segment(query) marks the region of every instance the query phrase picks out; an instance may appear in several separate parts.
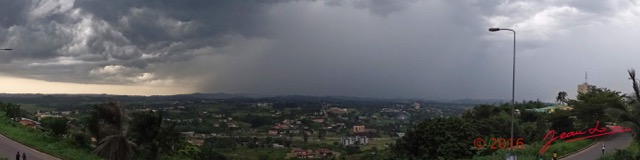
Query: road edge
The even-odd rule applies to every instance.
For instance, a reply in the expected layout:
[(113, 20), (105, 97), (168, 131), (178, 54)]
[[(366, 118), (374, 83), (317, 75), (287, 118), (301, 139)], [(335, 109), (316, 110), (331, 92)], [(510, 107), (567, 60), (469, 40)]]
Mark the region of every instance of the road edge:
[(49, 156), (57, 158), (61, 160), (65, 160), (61, 156), (54, 154), (47, 153), (37, 149), (32, 146), (26, 144), (19, 141), (17, 141), (14, 139), (10, 137), (3, 135), (5, 134), (0, 133), (0, 136), (8, 139), (15, 142), (20, 144), (26, 146), (32, 150), (33, 150), (42, 154), (49, 155)]
[(566, 157), (570, 156), (583, 151), (589, 148), (590, 148), (596, 144), (597, 144), (597, 141), (593, 140), (591, 144), (587, 146), (573, 152), (559, 156), (558, 159), (562, 159)]

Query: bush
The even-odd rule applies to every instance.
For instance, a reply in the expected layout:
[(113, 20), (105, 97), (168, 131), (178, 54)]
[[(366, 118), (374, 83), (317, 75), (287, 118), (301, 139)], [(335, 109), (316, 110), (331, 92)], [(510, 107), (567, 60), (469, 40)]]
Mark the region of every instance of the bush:
[(44, 118), (41, 120), (42, 124), (43, 127), (50, 131), (51, 134), (56, 137), (59, 137), (65, 134), (68, 130), (68, 119), (64, 117), (46, 117), (48, 118)]
[(86, 134), (82, 133), (76, 133), (72, 134), (73, 141), (75, 145), (80, 147), (87, 148), (89, 147), (89, 138)]
[(604, 156), (601, 157), (597, 160), (636, 160), (640, 159), (640, 144), (639, 146), (638, 142), (633, 142), (627, 149), (623, 150), (617, 150), (613, 153), (608, 153)]

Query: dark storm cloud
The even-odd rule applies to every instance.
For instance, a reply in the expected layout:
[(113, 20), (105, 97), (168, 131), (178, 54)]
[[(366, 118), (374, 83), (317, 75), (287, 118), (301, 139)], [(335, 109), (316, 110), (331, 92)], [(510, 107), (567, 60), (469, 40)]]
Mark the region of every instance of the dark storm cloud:
[[(254, 92), (278, 94), (298, 93), (302, 94), (327, 95), (339, 94), (384, 97), (394, 96), (403, 97), (441, 97), (454, 96), (462, 92), (467, 83), (454, 84), (446, 82), (446, 79), (458, 79), (464, 82), (472, 81), (457, 71), (476, 63), (466, 56), (473, 56), (475, 50), (480, 48), (478, 41), (484, 30), (479, 15), (474, 15), (478, 8), (470, 6), (460, 5), (455, 2), (433, 1), (426, 6), (414, 8), (406, 13), (395, 13), (387, 15), (358, 15), (359, 10), (343, 10), (355, 6), (343, 5), (333, 5), (317, 15), (309, 14), (287, 14), (315, 6), (301, 6), (273, 15), (271, 29), (282, 45), (270, 48), (258, 62), (251, 61), (242, 65), (251, 66), (249, 71), (241, 67), (229, 67), (232, 71), (219, 74), (210, 84), (201, 88), (214, 88), (224, 90), (240, 90), (244, 92)], [(387, 19), (390, 23), (378, 23), (377, 18)], [(438, 90), (450, 90), (447, 92), (435, 93)], [(458, 37), (468, 37), (462, 41)], [(333, 15), (343, 15), (338, 18)], [(298, 25), (288, 25), (292, 22)]]
[(412, 2), (408, 0), (400, 0), (402, 1), (394, 0), (361, 0), (359, 1), (355, 1), (354, 4), (357, 8), (365, 8), (369, 9), (372, 13), (385, 16), (394, 12), (400, 11), (404, 9), (409, 6)]
[[(6, 54), (0, 55), (5, 64), (12, 66), (1, 69), (14, 75), (46, 80), (88, 83), (99, 81), (103, 83), (112, 83), (108, 81), (102, 81), (97, 73), (94, 78), (86, 74), (99, 68), (114, 65), (138, 71), (143, 76), (149, 64), (189, 60), (195, 57), (214, 53), (212, 48), (224, 47), (226, 37), (230, 35), (240, 35), (246, 37), (254, 37), (265, 36), (265, 32), (261, 30), (263, 14), (269, 6), (281, 1), (129, 1), (67, 1), (58, 1), (15, 1), (7, 2), (3, 7), (13, 7), (2, 11), (5, 15), (1, 22), (3, 27), (0, 31), (0, 36), (4, 37), (2, 47), (14, 48), (16, 54)], [(112, 82), (117, 84), (125, 81)]]
[[(324, 1), (194, 0), (115, 0), (111, 1), (91, 0), (35, 0), (31, 1), (4, 1), (0, 7), (0, 47), (14, 48), (12, 52), (0, 53), (0, 72), (13, 76), (62, 82), (165, 86), (175, 85), (193, 87), (196, 92), (234, 92), (271, 94), (346, 95), (379, 97), (456, 98), (498, 98), (509, 97), (511, 56), (511, 34), (507, 32), (489, 33), (487, 27), (508, 27), (518, 30), (519, 75), (517, 96), (529, 99), (548, 99), (560, 90), (572, 91), (585, 70), (613, 77), (604, 70), (588, 65), (596, 62), (590, 56), (599, 56), (597, 47), (619, 46), (607, 49), (622, 54), (634, 48), (616, 40), (598, 38), (613, 35), (617, 37), (626, 35), (613, 31), (599, 33), (607, 28), (627, 29), (634, 34), (639, 5), (626, 1), (604, 1), (593, 4), (575, 0), (563, 1), (451, 0), (328, 0)], [(624, 71), (632, 63), (619, 63), (614, 67), (601, 64), (598, 68), (613, 68)], [(539, 77), (558, 77), (554, 83), (539, 81)], [(561, 59), (577, 59), (569, 65)], [(584, 47), (577, 42), (591, 44)]]
[[(77, 1), (76, 6), (81, 8), (107, 21), (111, 24), (120, 28), (126, 36), (136, 43), (146, 44), (153, 43), (158, 40), (179, 40), (202, 37), (220, 36), (230, 33), (236, 33), (248, 36), (258, 36), (266, 34), (261, 29), (264, 22), (262, 16), (271, 4), (281, 2), (280, 0), (266, 1), (244, 0), (231, 1), (219, 0), (210, 1), (192, 0), (181, 1), (165, 0), (154, 1), (138, 0), (131, 1), (125, 0), (108, 1), (90, 0), (84, 1)], [(171, 18), (181, 22), (193, 22), (197, 24), (189, 32), (177, 36), (173, 36), (158, 24), (157, 20), (163, 18)], [(122, 18), (126, 18), (128, 22), (121, 22)]]
[(29, 6), (30, 2), (28, 1), (22, 1), (4, 0), (0, 0), (1, 5), (0, 6), (0, 15), (4, 15), (0, 18), (0, 26), (4, 27), (5, 28), (12, 26), (10, 25), (19, 24), (24, 24), (26, 21), (25, 17), (28, 12), (28, 10), (27, 6)]

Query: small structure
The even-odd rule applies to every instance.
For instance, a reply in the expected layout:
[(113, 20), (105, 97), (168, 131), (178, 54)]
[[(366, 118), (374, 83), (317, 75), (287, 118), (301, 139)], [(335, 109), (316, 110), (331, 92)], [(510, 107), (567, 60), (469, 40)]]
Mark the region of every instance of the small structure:
[(313, 119), (312, 121), (317, 123), (321, 123), (325, 122), (325, 119), (321, 118), (315, 118), (317, 119)]
[(368, 144), (368, 137), (364, 136), (355, 136), (353, 137), (342, 137), (340, 142), (343, 146), (360, 145), (364, 145)]
[(543, 113), (553, 113), (557, 110), (571, 110), (574, 108), (569, 106), (563, 105), (550, 105), (552, 106), (548, 106), (541, 108), (531, 109), (527, 109), (527, 111), (531, 111)]
[(306, 150), (300, 149), (296, 149), (295, 151), (297, 158), (307, 158), (308, 156), (308, 152)]
[(348, 113), (348, 112), (347, 108), (332, 107), (328, 109), (328, 112), (336, 114), (344, 114)]
[(316, 156), (319, 158), (325, 158), (333, 155), (331, 151), (330, 150), (325, 148), (320, 148), (322, 149), (318, 149), (314, 152), (316, 152)]
[(352, 131), (355, 133), (360, 133), (365, 132), (365, 126), (363, 125), (354, 125)]
[(41, 123), (34, 120), (33, 120), (26, 118), (20, 118), (22, 119), (18, 122), (23, 125), (31, 128), (35, 128), (40, 127)]
[(274, 136), (278, 134), (278, 131), (276, 130), (269, 130), (268, 133), (268, 135)]
[(274, 143), (273, 146), (274, 149), (281, 149), (285, 148), (285, 146), (280, 144)]
[(190, 131), (188, 132), (181, 132), (182, 135), (186, 137), (193, 137), (195, 133), (194, 131)]
[(591, 85), (586, 82), (586, 78), (585, 81), (585, 82), (581, 84), (579, 84), (577, 88), (578, 88), (577, 92), (579, 93), (577, 94), (585, 94), (589, 92), (591, 87), (596, 87), (593, 85)]

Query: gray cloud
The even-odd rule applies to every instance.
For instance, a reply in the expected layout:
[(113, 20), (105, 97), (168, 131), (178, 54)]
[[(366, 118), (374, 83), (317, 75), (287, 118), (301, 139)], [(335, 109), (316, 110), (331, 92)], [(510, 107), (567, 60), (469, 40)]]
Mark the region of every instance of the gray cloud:
[[(3, 5), (0, 6), (0, 15), (5, 15), (0, 18), (0, 26), (4, 27), (5, 28), (12, 26), (10, 25), (19, 24), (23, 24), (26, 22), (26, 18), (28, 11), (27, 5), (28, 7), (30, 3), (29, 1), (16, 1), (6, 0), (2, 0), (0, 1)], [(6, 16), (9, 15), (11, 16)]]
[(0, 54), (0, 72), (13, 76), (60, 82), (164, 86), (191, 86), (194, 92), (221, 92), (275, 94), (342, 95), (381, 97), (454, 98), (509, 98), (511, 77), (511, 34), (507, 32), (489, 33), (487, 27), (508, 27), (518, 30), (518, 53), (517, 98), (550, 100), (560, 89), (573, 93), (576, 84), (582, 82), (584, 71), (590, 71), (590, 82), (627, 92), (624, 70), (637, 66), (632, 59), (640, 58), (631, 52), (638, 49), (631, 43), (640, 39), (630, 36), (640, 32), (639, 7), (637, 3), (628, 1), (603, 1), (596, 4), (577, 0), (559, 1), (512, 1), (500, 0), (478, 1), (416, 0), (288, 1), (219, 0), (215, 1), (123, 0), (108, 1), (88, 0), (50, 0), (46, 1), (3, 1), (0, 10), (0, 47), (10, 47), (15, 51)]

